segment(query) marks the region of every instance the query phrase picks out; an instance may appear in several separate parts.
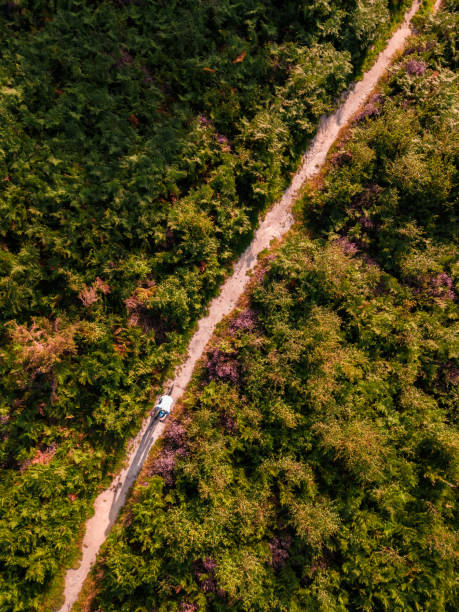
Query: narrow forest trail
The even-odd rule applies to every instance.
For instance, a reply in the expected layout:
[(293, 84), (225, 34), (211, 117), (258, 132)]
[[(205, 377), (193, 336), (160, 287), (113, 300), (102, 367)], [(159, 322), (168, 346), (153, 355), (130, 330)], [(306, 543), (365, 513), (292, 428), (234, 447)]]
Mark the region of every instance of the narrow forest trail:
[[(379, 81), (388, 68), (395, 54), (401, 50), (411, 32), (410, 23), (420, 6), (420, 0), (414, 0), (402, 24), (393, 35), (373, 66), (351, 90), (335, 113), (321, 120), (317, 133), (303, 159), (300, 167), (281, 200), (270, 209), (256, 231), (252, 242), (234, 266), (234, 272), (224, 283), (218, 296), (211, 302), (208, 314), (199, 321), (198, 327), (189, 344), (187, 357), (175, 374), (173, 396), (176, 401), (182, 396), (191, 378), (194, 369), (212, 335), (216, 325), (233, 310), (245, 289), (250, 278), (249, 273), (256, 266), (258, 254), (269, 247), (272, 240), (283, 237), (293, 224), (292, 206), (305, 182), (317, 174), (324, 163), (331, 147), (340, 133), (371, 94)], [(65, 579), (65, 601), (58, 612), (69, 612), (72, 608), (102, 544), (106, 539), (151, 448), (164, 431), (165, 423), (158, 423), (153, 427), (149, 418), (144, 420), (142, 428), (129, 445), (125, 468), (116, 476), (111, 485), (96, 498), (93, 517), (87, 521), (83, 543), (81, 565), (76, 569), (68, 570)], [(433, 11), (438, 10), (442, 0), (437, 0)]]

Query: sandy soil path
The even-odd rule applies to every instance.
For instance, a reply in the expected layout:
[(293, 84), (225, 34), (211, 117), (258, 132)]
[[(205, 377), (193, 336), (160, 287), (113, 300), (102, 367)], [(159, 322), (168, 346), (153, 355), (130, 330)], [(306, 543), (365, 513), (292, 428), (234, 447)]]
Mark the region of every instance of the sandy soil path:
[[(411, 34), (410, 21), (420, 7), (420, 0), (414, 0), (402, 24), (392, 37), (374, 65), (350, 91), (336, 112), (330, 116), (322, 118), (318, 131), (303, 159), (300, 167), (281, 200), (272, 207), (260, 224), (250, 245), (235, 264), (233, 273), (222, 286), (220, 294), (211, 302), (208, 314), (199, 321), (198, 328), (190, 342), (185, 362), (179, 368), (175, 377), (173, 395), (176, 400), (183, 394), (190, 380), (195, 366), (211, 337), (216, 325), (234, 309), (250, 278), (249, 274), (256, 264), (258, 255), (269, 246), (273, 239), (282, 237), (293, 224), (292, 207), (304, 183), (316, 174), (324, 163), (329, 150), (341, 131), (370, 95), (389, 66), (394, 55), (402, 49), (407, 38)], [(129, 445), (125, 467), (115, 478), (109, 488), (101, 493), (95, 501), (95, 515), (87, 521), (83, 543), (81, 564), (78, 568), (68, 570), (65, 580), (65, 602), (58, 612), (69, 612), (76, 601), (84, 581), (96, 559), (100, 547), (107, 537), (152, 446), (164, 431), (165, 423), (154, 425), (146, 418), (139, 433)], [(437, 0), (435, 8), (439, 7), (441, 0)]]

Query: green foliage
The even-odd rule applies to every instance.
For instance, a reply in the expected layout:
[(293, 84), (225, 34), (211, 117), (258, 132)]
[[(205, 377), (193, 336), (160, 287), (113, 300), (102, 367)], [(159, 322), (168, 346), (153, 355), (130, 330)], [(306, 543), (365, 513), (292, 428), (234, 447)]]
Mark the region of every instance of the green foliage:
[[(454, 205), (457, 201), (457, 83), (442, 24), (451, 23), (451, 13), (429, 20), (394, 69), (381, 97), (373, 101), (379, 112), (367, 108), (332, 156), (320, 188), (305, 195), (302, 207), (307, 226), (295, 227), (274, 258), (265, 262), (266, 273), (251, 290), (250, 304), (219, 331), (201, 372), (197, 375), (180, 424), (170, 423), (161, 457), (172, 461), (167, 483), (153, 461), (148, 487), (130, 504), (122, 525), (112, 534), (98, 569), (102, 571), (93, 610), (312, 610), (454, 610), (457, 602), (457, 497), (459, 437), (455, 421), (457, 402), (457, 240)], [(259, 115), (256, 134), (273, 144), (278, 136), (278, 124), (267, 125)], [(316, 238), (309, 237), (311, 225), (317, 230)]]
[[(361, 64), (374, 37), (386, 32), (387, 19), (398, 9), (381, 0), (374, 21), (367, 2), (284, 2), (281, 9), (273, 0), (156, 2), (152, 0), (11, 0), (0, 7), (2, 62), (0, 69), (0, 373), (0, 469), (0, 610), (38, 610), (52, 581), (69, 558), (75, 538), (102, 480), (107, 477), (155, 392), (183, 350), (189, 332), (249, 237), (260, 213), (279, 195), (323, 112), (329, 111)], [(123, 592), (135, 587), (134, 573), (143, 563), (130, 560), (127, 552), (118, 574), (133, 580)], [(215, 475), (225, 483), (227, 475), (219, 446), (215, 446)], [(279, 416), (289, 414), (290, 406), (279, 403)], [(249, 421), (244, 435), (255, 440)], [(243, 555), (235, 571), (243, 572)]]

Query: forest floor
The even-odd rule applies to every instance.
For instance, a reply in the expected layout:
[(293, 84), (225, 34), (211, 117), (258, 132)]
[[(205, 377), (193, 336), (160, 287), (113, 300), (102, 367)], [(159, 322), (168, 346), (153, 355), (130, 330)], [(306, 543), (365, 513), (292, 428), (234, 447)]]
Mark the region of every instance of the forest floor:
[[(191, 339), (185, 361), (178, 369), (173, 382), (174, 386), (172, 394), (175, 402), (182, 396), (191, 378), (193, 371), (212, 335), (216, 325), (235, 308), (249, 281), (251, 272), (256, 265), (259, 254), (268, 248), (273, 240), (283, 238), (294, 222), (292, 207), (306, 182), (313, 178), (325, 163), (328, 152), (340, 134), (370, 96), (390, 65), (395, 55), (402, 50), (411, 32), (410, 23), (420, 6), (420, 0), (414, 0), (402, 24), (393, 35), (371, 69), (363, 77), (346, 95), (336, 112), (329, 116), (322, 118), (316, 135), (303, 158), (301, 165), (281, 200), (272, 207), (260, 224), (251, 243), (236, 263), (233, 274), (224, 283), (218, 296), (211, 302), (208, 314), (199, 321), (197, 330)], [(82, 547), (81, 563), (78, 568), (68, 570), (65, 578), (64, 603), (58, 612), (69, 612), (76, 601), (85, 580), (127, 497), (151, 448), (164, 431), (165, 423), (154, 424), (147, 418), (138, 434), (130, 443), (124, 469), (115, 477), (110, 486), (97, 497), (94, 507), (94, 515), (87, 522)], [(436, 0), (433, 11), (438, 10), (442, 0)]]

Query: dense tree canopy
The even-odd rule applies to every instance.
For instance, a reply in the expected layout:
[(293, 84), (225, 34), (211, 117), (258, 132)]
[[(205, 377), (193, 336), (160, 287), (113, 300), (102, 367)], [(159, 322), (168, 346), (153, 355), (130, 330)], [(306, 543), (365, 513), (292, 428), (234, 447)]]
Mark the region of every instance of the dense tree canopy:
[(456, 49), (457, 13), (452, 10), (417, 24), (422, 30), (395, 64), (381, 91), (366, 106), (330, 157), (328, 169), (301, 201), (301, 221), (281, 246), (261, 263), (246, 301), (219, 330), (184, 405), (182, 417), (170, 423), (161, 450), (153, 454), (122, 520), (110, 537), (98, 569), (97, 595), (91, 609), (104, 611), (295, 610), (414, 610), (451, 611), (457, 608), (458, 537), (456, 515), (459, 445), (456, 417), (459, 375), (457, 344), (457, 219), (458, 157)]
[(123, 447), (168, 371), (185, 346), (187, 335), (250, 235), (259, 214), (279, 195), (323, 112), (330, 110), (364, 60), (368, 49), (385, 35), (408, 1), (366, 0), (324, 0), (275, 2), (271, 0), (191, 0), (170, 2), (153, 0), (10, 0), (0, 7), (2, 62), (0, 68), (0, 425), (0, 611), (39, 609), (52, 582), (68, 559), (79, 529), (103, 480), (108, 478)]

